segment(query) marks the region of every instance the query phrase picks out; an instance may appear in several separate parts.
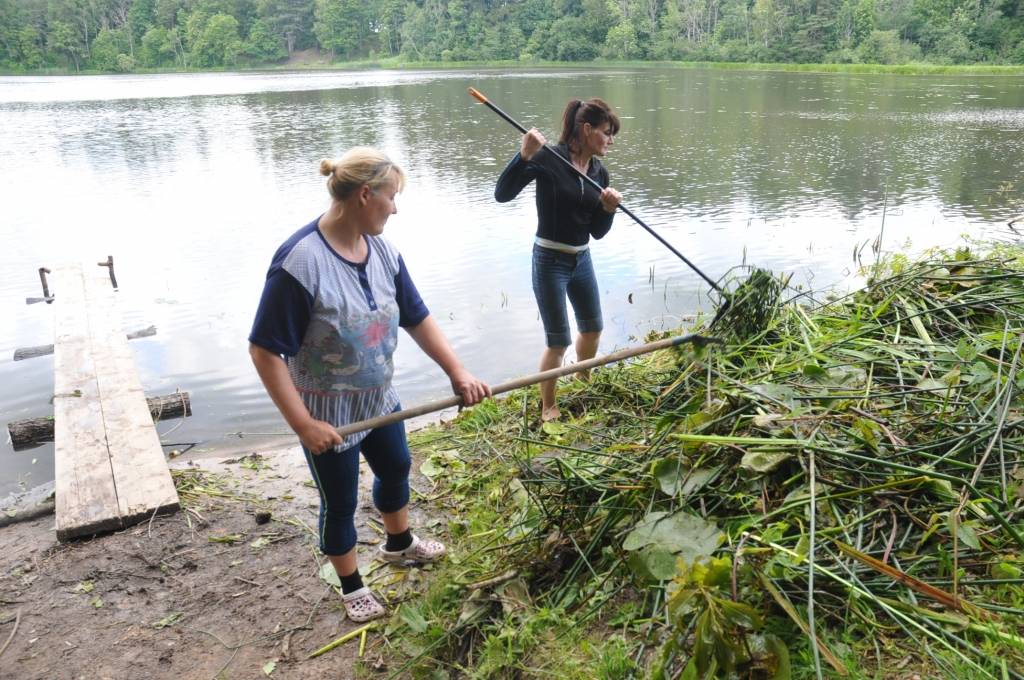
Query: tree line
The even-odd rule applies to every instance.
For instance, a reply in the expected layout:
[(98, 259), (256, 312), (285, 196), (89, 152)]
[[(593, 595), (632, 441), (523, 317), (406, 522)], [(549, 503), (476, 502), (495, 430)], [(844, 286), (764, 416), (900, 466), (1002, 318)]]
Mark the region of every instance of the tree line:
[(298, 50), (318, 49), (338, 61), (400, 57), (410, 61), (519, 60), (588, 61), (598, 59), (832, 63), (1024, 64), (1024, 0), (0, 0), (0, 68), (11, 71), (57, 68), (119, 72), (161, 68), (202, 69), (281, 63)]

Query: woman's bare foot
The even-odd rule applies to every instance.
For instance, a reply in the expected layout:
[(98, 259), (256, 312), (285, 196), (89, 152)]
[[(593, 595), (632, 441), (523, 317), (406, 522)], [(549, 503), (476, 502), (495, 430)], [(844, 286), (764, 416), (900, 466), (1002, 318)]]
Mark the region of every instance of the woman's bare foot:
[(559, 419), (561, 415), (558, 407), (559, 406), (555, 405), (548, 408), (543, 409), (541, 415), (541, 422), (547, 422)]

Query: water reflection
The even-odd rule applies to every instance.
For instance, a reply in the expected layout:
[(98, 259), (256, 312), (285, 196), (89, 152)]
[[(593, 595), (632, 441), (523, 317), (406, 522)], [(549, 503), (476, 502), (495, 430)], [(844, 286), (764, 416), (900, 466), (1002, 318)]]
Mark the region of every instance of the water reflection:
[[(603, 96), (621, 112), (624, 126), (606, 162), (628, 205), (714, 278), (743, 261), (795, 273), (794, 280), (820, 286), (853, 281), (852, 250), (878, 235), (885, 210), (885, 244), (891, 250), (954, 243), (962, 233), (991, 233), (992, 226), (1021, 212), (1023, 84), (1011, 78), (945, 78), (643, 70), (635, 72), (551, 70), (525, 74), (488, 71), (234, 74), (18, 79), (0, 77), (0, 189), (5, 219), (1, 222), (0, 301), (8, 321), (0, 326), (0, 408), (6, 420), (49, 413), (52, 360), (11, 363), (14, 348), (52, 341), (52, 308), (23, 306), (25, 296), (38, 294), (35, 268), (69, 259), (116, 257), (126, 328), (158, 325), (159, 336), (132, 342), (147, 393), (191, 390), (195, 415), (168, 435), (169, 441), (218, 446), (240, 441), (227, 433), (283, 430), (248, 361), (244, 343), (270, 255), (283, 238), (318, 214), (328, 203), (317, 161), (358, 143), (382, 146), (407, 168), (410, 182), (386, 233), (399, 246), (430, 307), (468, 365), (493, 383), (533, 371), (543, 342), (528, 278), (533, 226), (532, 189), (509, 205), (492, 201), (493, 182), (519, 142), (513, 129), (467, 96), (466, 86), (476, 86), (521, 121), (555, 137), (561, 107), (570, 96)], [(612, 232), (593, 249), (608, 323), (602, 349), (620, 346), (652, 329), (672, 326), (707, 303), (705, 285), (694, 273), (624, 216), (618, 216)], [(399, 348), (397, 382), (407, 405), (445, 394), (445, 377), (407, 340)], [(0, 448), (0, 496), (21, 481), (37, 484), (53, 474), (49, 448), (16, 455)]]

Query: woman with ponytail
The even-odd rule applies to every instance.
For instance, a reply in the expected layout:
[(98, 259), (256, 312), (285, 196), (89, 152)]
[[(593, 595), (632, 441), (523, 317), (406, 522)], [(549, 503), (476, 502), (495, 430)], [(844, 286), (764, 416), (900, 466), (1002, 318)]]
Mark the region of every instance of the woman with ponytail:
[(264, 386), (286, 421), (298, 436), (320, 495), (319, 539), (321, 548), (339, 575), (347, 616), (358, 623), (385, 615), (385, 607), (362, 582), (357, 565), (355, 515), (358, 496), (359, 452), (363, 454), (374, 475), (373, 502), (382, 515), (387, 541), (379, 547), (379, 560), (394, 562), (430, 562), (443, 556), (446, 547), (438, 541), (421, 539), (410, 532), (408, 515), (410, 455), (402, 422), (341, 437), (334, 428), (399, 410), (399, 399), (391, 383), (398, 326), (403, 327), (430, 358), (442, 368), (467, 406), (490, 395), (490, 388), (464, 369), (424, 304), (396, 248), (381, 236), (387, 219), (397, 212), (395, 197), (406, 181), (402, 170), (378, 150), (358, 146), (335, 161), (320, 161), (331, 199), (328, 210), (287, 239), (272, 259), (250, 337), (250, 354)]
[[(564, 109), (561, 135), (556, 146), (548, 146), (542, 134), (534, 128), (523, 136), (520, 149), (498, 179), (494, 197), (499, 202), (511, 201), (531, 182), (536, 180), (536, 201), (538, 221), (533, 250), (532, 278), (534, 292), (545, 331), (546, 345), (540, 364), (541, 371), (559, 367), (572, 338), (567, 315), (566, 296), (572, 305), (578, 329), (575, 346), (578, 361), (595, 357), (603, 324), (598, 287), (589, 250), (589, 238), (600, 239), (609, 232), (621, 195), (610, 186), (608, 172), (598, 158), (606, 154), (620, 128), (620, 121), (609, 105), (599, 98), (586, 100), (572, 99)], [(541, 420), (546, 421), (559, 418), (555, 380), (541, 382)], [(599, 192), (551, 154), (559, 154), (605, 189)]]

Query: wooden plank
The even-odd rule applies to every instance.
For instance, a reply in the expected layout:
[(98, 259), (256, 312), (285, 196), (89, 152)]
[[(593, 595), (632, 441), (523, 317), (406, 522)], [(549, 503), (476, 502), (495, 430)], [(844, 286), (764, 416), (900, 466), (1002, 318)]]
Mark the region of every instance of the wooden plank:
[(132, 354), (123, 330), (120, 316), (106, 269), (96, 267), (85, 276), (85, 294), (89, 315), (89, 326), (99, 394), (101, 401), (110, 461), (121, 519), (126, 526), (148, 518), (155, 512), (173, 511), (179, 509), (179, 501), (147, 403)]
[(61, 298), (54, 303), (56, 320), (54, 402), (55, 425), (55, 505), (57, 538), (62, 540), (118, 528), (122, 526), (113, 474), (109, 455), (92, 350), (88, 316), (85, 306), (85, 287), (81, 265), (57, 268), (53, 273), (54, 288), (61, 291)]

